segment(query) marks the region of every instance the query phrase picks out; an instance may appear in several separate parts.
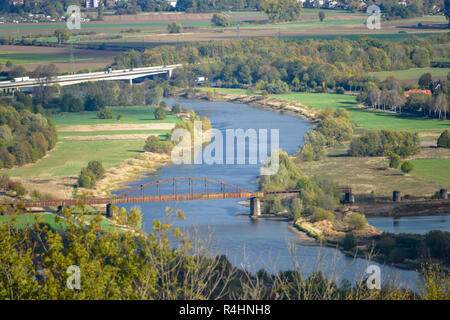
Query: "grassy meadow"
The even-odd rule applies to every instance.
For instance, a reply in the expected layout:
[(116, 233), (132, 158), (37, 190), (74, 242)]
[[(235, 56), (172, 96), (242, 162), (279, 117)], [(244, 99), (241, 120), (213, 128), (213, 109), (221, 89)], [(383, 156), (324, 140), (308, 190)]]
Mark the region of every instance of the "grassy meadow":
[(381, 72), (375, 72), (370, 74), (381, 80), (383, 80), (389, 76), (394, 76), (398, 80), (408, 80), (419, 79), (422, 74), (426, 73), (430, 73), (434, 78), (441, 77), (446, 77), (449, 72), (450, 72), (450, 68), (434, 68), (429, 67), (425, 68), (414, 68), (406, 70), (387, 71)]
[[(120, 136), (136, 134), (157, 134), (164, 139), (170, 130), (133, 130), (127, 129), (103, 130), (81, 131), (86, 126), (102, 124), (112, 124), (116, 125), (129, 124), (144, 124), (175, 123), (181, 121), (178, 117), (169, 114), (165, 120), (154, 120), (154, 109), (148, 106), (134, 106), (132, 107), (113, 107), (115, 116), (122, 114), (123, 118), (119, 121), (115, 119), (96, 119), (96, 112), (72, 113), (59, 114), (51, 117), (59, 130), (64, 130), (64, 127), (75, 126), (73, 131), (58, 132), (58, 142), (55, 148), (45, 157), (34, 164), (28, 165), (7, 170), (8, 176), (25, 178), (34, 177), (51, 177), (77, 175), (81, 169), (91, 160), (97, 160), (102, 162), (105, 168), (109, 168), (126, 159), (133, 158), (142, 153), (145, 139), (141, 138), (127, 139), (111, 139), (111, 136)], [(95, 137), (95, 140), (68, 140), (74, 137)]]

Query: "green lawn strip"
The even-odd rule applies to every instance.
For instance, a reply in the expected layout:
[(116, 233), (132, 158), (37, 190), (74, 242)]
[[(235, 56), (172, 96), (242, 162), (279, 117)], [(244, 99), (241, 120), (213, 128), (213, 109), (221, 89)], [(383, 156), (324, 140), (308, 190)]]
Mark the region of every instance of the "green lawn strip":
[(387, 71), (379, 72), (375, 72), (369, 73), (381, 80), (383, 80), (389, 76), (395, 76), (396, 80), (400, 80), (419, 79), (422, 74), (426, 73), (430, 73), (434, 77), (442, 77), (446, 76), (450, 72), (450, 68), (431, 68), (416, 68), (405, 70)]
[(285, 100), (298, 102), (316, 108), (320, 109), (329, 107), (335, 109), (340, 108), (344, 108), (349, 111), (352, 121), (360, 127), (377, 130), (384, 129), (421, 131), (422, 130), (435, 130), (442, 131), (450, 128), (450, 120), (441, 120), (434, 118), (413, 117), (395, 113), (379, 111), (366, 108), (358, 108), (356, 101), (356, 97), (351, 95), (345, 95), (321, 93), (293, 93), (282, 95), (270, 95), (270, 97)]
[[(10, 61), (16, 64), (25, 64), (45, 62), (66, 61), (70, 59), (69, 53), (65, 54), (49, 54), (33, 53), (11, 52), (0, 51), (0, 63), (4, 65), (6, 61)], [(94, 59), (99, 57), (93, 57), (83, 56), (82, 58), (83, 60), (90, 59)], [(80, 57), (77, 57), (77, 60), (81, 60)]]
[[(114, 113), (114, 119), (97, 119), (97, 111), (88, 111), (81, 113), (68, 113), (58, 114), (50, 117), (55, 123), (57, 127), (76, 125), (110, 124), (126, 124), (158, 123), (176, 123), (182, 121), (176, 116), (168, 114), (166, 119), (162, 120), (156, 120), (154, 116), (154, 108), (147, 106), (134, 106), (132, 107), (111, 107)], [(124, 117), (119, 121), (115, 119), (115, 117), (121, 113)]]
[(421, 178), (425, 180), (432, 181), (436, 182), (445, 186), (450, 187), (450, 158), (446, 158), (442, 159), (422, 159), (412, 160), (414, 166), (414, 170), (410, 174), (413, 176)]
[(167, 135), (169, 131), (167, 130), (125, 130), (121, 131), (105, 131), (83, 132), (59, 132), (57, 137), (61, 138), (75, 136), (92, 136), (113, 135), (118, 135), (139, 134), (150, 134)]
[(287, 36), (281, 35), (283, 39), (293, 39), (300, 40), (311, 39), (313, 38), (317, 40), (333, 40), (339, 38), (343, 38), (351, 40), (357, 40), (360, 36), (365, 36), (395, 43), (403, 41), (403, 40), (412, 36), (416, 36), (422, 38), (427, 37), (431, 35), (436, 35), (443, 32), (441, 31), (437, 31), (435, 32), (426, 32), (402, 33), (394, 32), (376, 33), (336, 34), (309, 35)]
[(0, 223), (7, 223), (11, 222), (16, 228), (21, 229), (33, 226), (37, 222), (42, 222), (47, 224), (54, 230), (60, 231), (66, 228), (63, 218), (59, 218), (59, 222), (55, 221), (57, 215), (50, 213), (28, 213), (30, 214), (25, 214), (14, 216), (0, 216)]
[(133, 140), (106, 140), (84, 141), (75, 141), (63, 140), (57, 143), (56, 148), (49, 153), (48, 156), (40, 160), (35, 164), (4, 171), (11, 177), (46, 177), (72, 175), (78, 175), (81, 168), (86, 166), (89, 161), (94, 160), (101, 161), (106, 169), (126, 159), (135, 157), (143, 151), (144, 139), (135, 139)]

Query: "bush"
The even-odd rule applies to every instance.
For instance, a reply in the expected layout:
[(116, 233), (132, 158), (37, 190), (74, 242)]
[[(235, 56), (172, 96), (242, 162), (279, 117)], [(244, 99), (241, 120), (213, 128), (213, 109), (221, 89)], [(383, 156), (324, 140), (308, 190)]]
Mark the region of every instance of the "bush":
[(168, 32), (171, 33), (181, 33), (183, 30), (183, 28), (181, 24), (176, 22), (173, 22), (168, 24)]
[(357, 239), (354, 234), (349, 232), (350, 233), (346, 233), (346, 234), (343, 241), (343, 246), (344, 250), (351, 250), (357, 246)]
[(79, 175), (78, 182), (79, 187), (88, 188), (90, 188), (89, 189), (94, 187), (96, 182), (96, 178), (93, 172), (86, 168), (82, 168)]
[(106, 172), (101, 162), (97, 161), (90, 161), (88, 164), (87, 169), (91, 171), (94, 175), (97, 181), (98, 180), (104, 178)]
[(391, 154), (389, 157), (389, 167), (392, 168), (397, 168), (399, 167), (401, 162), (400, 157), (399, 155), (395, 154)]
[(112, 109), (111, 109), (106, 108), (99, 111), (98, 110), (97, 117), (99, 119), (113, 119), (114, 115), (114, 113)]
[(221, 27), (225, 27), (229, 26), (229, 22), (227, 18), (224, 14), (214, 14), (211, 20), (212, 23), (217, 26)]
[(291, 203), (290, 208), (290, 213), (293, 219), (295, 220), (299, 218), (300, 218), (302, 212), (303, 206), (301, 199), (297, 198), (294, 198)]
[(25, 196), (27, 194), (27, 190), (25, 188), (21, 183), (17, 182), (12, 182), (9, 188), (9, 189), (15, 192), (16, 194), (16, 196), (21, 197)]
[(181, 108), (179, 104), (174, 104), (171, 109), (171, 113), (174, 114), (179, 114), (181, 112)]
[(368, 224), (365, 215), (356, 212), (350, 214), (346, 217), (346, 221), (353, 229), (360, 230), (364, 229)]
[(312, 220), (314, 222), (325, 220), (334, 221), (335, 217), (334, 213), (333, 213), (330, 211), (317, 207), (315, 207), (313, 211)]
[(401, 171), (405, 173), (410, 173), (414, 168), (414, 164), (410, 161), (404, 161), (401, 166)]
[(154, 114), (156, 120), (162, 120), (166, 119), (167, 116), (164, 107), (159, 107), (155, 109)]
[(446, 148), (450, 148), (450, 130), (446, 129), (446, 130), (442, 132), (437, 141), (437, 147)]
[(147, 138), (147, 139), (144, 146), (144, 151), (149, 152), (159, 153), (163, 153), (167, 154), (171, 152), (173, 145), (170, 141), (160, 141), (160, 139), (156, 136), (151, 136)]

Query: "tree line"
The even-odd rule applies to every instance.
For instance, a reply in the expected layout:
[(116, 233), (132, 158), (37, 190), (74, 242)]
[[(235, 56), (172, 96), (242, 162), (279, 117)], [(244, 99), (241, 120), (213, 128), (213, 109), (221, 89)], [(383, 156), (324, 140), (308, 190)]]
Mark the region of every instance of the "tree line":
[(305, 40), (276, 40), (269, 38), (234, 40), (200, 43), (192, 43), (158, 47), (140, 52), (133, 50), (120, 54), (115, 58), (114, 67), (123, 68), (180, 63), (187, 64), (184, 68), (174, 73), (172, 83), (180, 87), (195, 85), (195, 79), (199, 76), (205, 76), (218, 87), (243, 88), (255, 88), (272, 93), (280, 93), (305, 91), (322, 92), (368, 91), (376, 87), (391, 90), (394, 84), (383, 81), (367, 73), (376, 71), (399, 70), (429, 66), (431, 60), (435, 57), (448, 57), (448, 51), (444, 49), (449, 42), (449, 35), (443, 34), (422, 39), (412, 36), (399, 43), (383, 41), (362, 36), (355, 40), (342, 39), (328, 40), (309, 39)]
[(0, 103), (0, 168), (11, 168), (15, 165), (22, 165), (36, 161), (41, 158), (56, 145), (57, 139), (57, 134), (55, 126), (51, 120), (46, 118), (41, 113), (32, 113), (27, 110), (22, 110), (18, 111), (14, 107)]

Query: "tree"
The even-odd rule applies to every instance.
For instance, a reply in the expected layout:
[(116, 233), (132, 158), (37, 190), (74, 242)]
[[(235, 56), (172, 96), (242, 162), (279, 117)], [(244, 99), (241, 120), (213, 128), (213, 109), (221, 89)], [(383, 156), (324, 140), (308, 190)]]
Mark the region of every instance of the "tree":
[(414, 168), (414, 164), (410, 161), (404, 161), (401, 166), (401, 171), (405, 173), (410, 173)]
[(343, 246), (344, 250), (351, 250), (357, 246), (357, 239), (353, 233), (349, 232), (347, 234), (346, 232), (343, 242)]
[(212, 23), (217, 26), (221, 27), (225, 27), (229, 26), (229, 22), (227, 18), (224, 14), (217, 13), (215, 14), (214, 14), (211, 20)]
[(78, 185), (83, 188), (89, 188), (89, 189), (94, 187), (96, 180), (95, 176), (91, 171), (86, 168), (82, 168), (79, 175), (78, 181)]
[(301, 15), (302, 11), (302, 5), (300, 1), (294, 0), (262, 0), (261, 5), (262, 9), (268, 14), (269, 18), (272, 22), (277, 21), (294, 21), (299, 19)]
[(162, 120), (166, 119), (167, 116), (164, 107), (159, 107), (155, 109), (154, 114), (156, 120)]
[(171, 33), (181, 33), (183, 30), (183, 28), (181, 24), (176, 22), (172, 22), (168, 24), (168, 32)]
[(418, 81), (419, 86), (423, 88), (424, 89), (429, 89), (432, 82), (432, 75), (429, 73), (425, 73), (421, 75)]
[(442, 132), (437, 141), (437, 147), (444, 148), (450, 148), (450, 130), (446, 129), (446, 130)]
[(98, 180), (104, 178), (106, 172), (101, 162), (99, 161), (89, 161), (88, 164), (87, 169), (91, 171), (94, 175), (97, 181)]
[(69, 30), (67, 29), (56, 29), (54, 33), (55, 37), (57, 38), (58, 44), (60, 44), (66, 42), (70, 39), (71, 34)]
[(319, 11), (318, 16), (321, 22), (323, 22), (325, 18), (325, 13), (323, 11)]
[(290, 208), (290, 213), (292, 216), (295, 222), (299, 217), (300, 218), (302, 212), (303, 206), (302, 200), (298, 198), (294, 198), (291, 203)]
[(400, 156), (394, 153), (391, 153), (389, 157), (389, 167), (392, 168), (397, 168), (399, 167), (401, 162), (400, 157)]
[(92, 111), (97, 111), (104, 108), (106, 103), (105, 102), (103, 98), (100, 94), (90, 94), (86, 97), (85, 102), (85, 110)]
[(106, 108), (99, 110), (97, 113), (97, 118), (100, 119), (113, 119), (114, 115), (114, 113), (112, 109), (108, 108)]
[(444, 9), (444, 13), (447, 19), (448, 21), (449, 19), (449, 27), (450, 25), (450, 0), (445, 0)]
[(355, 212), (350, 214), (346, 217), (346, 221), (353, 229), (360, 230), (364, 229), (368, 224), (365, 215), (362, 214), (357, 212)]
[(169, 141), (160, 141), (160, 139), (156, 136), (149, 136), (146, 140), (144, 147), (144, 151), (148, 152), (159, 153), (164, 153), (168, 154), (172, 149), (173, 148), (173, 144)]
[(179, 104), (177, 103), (173, 105), (171, 109), (171, 113), (174, 114), (179, 114), (181, 112), (181, 108)]

